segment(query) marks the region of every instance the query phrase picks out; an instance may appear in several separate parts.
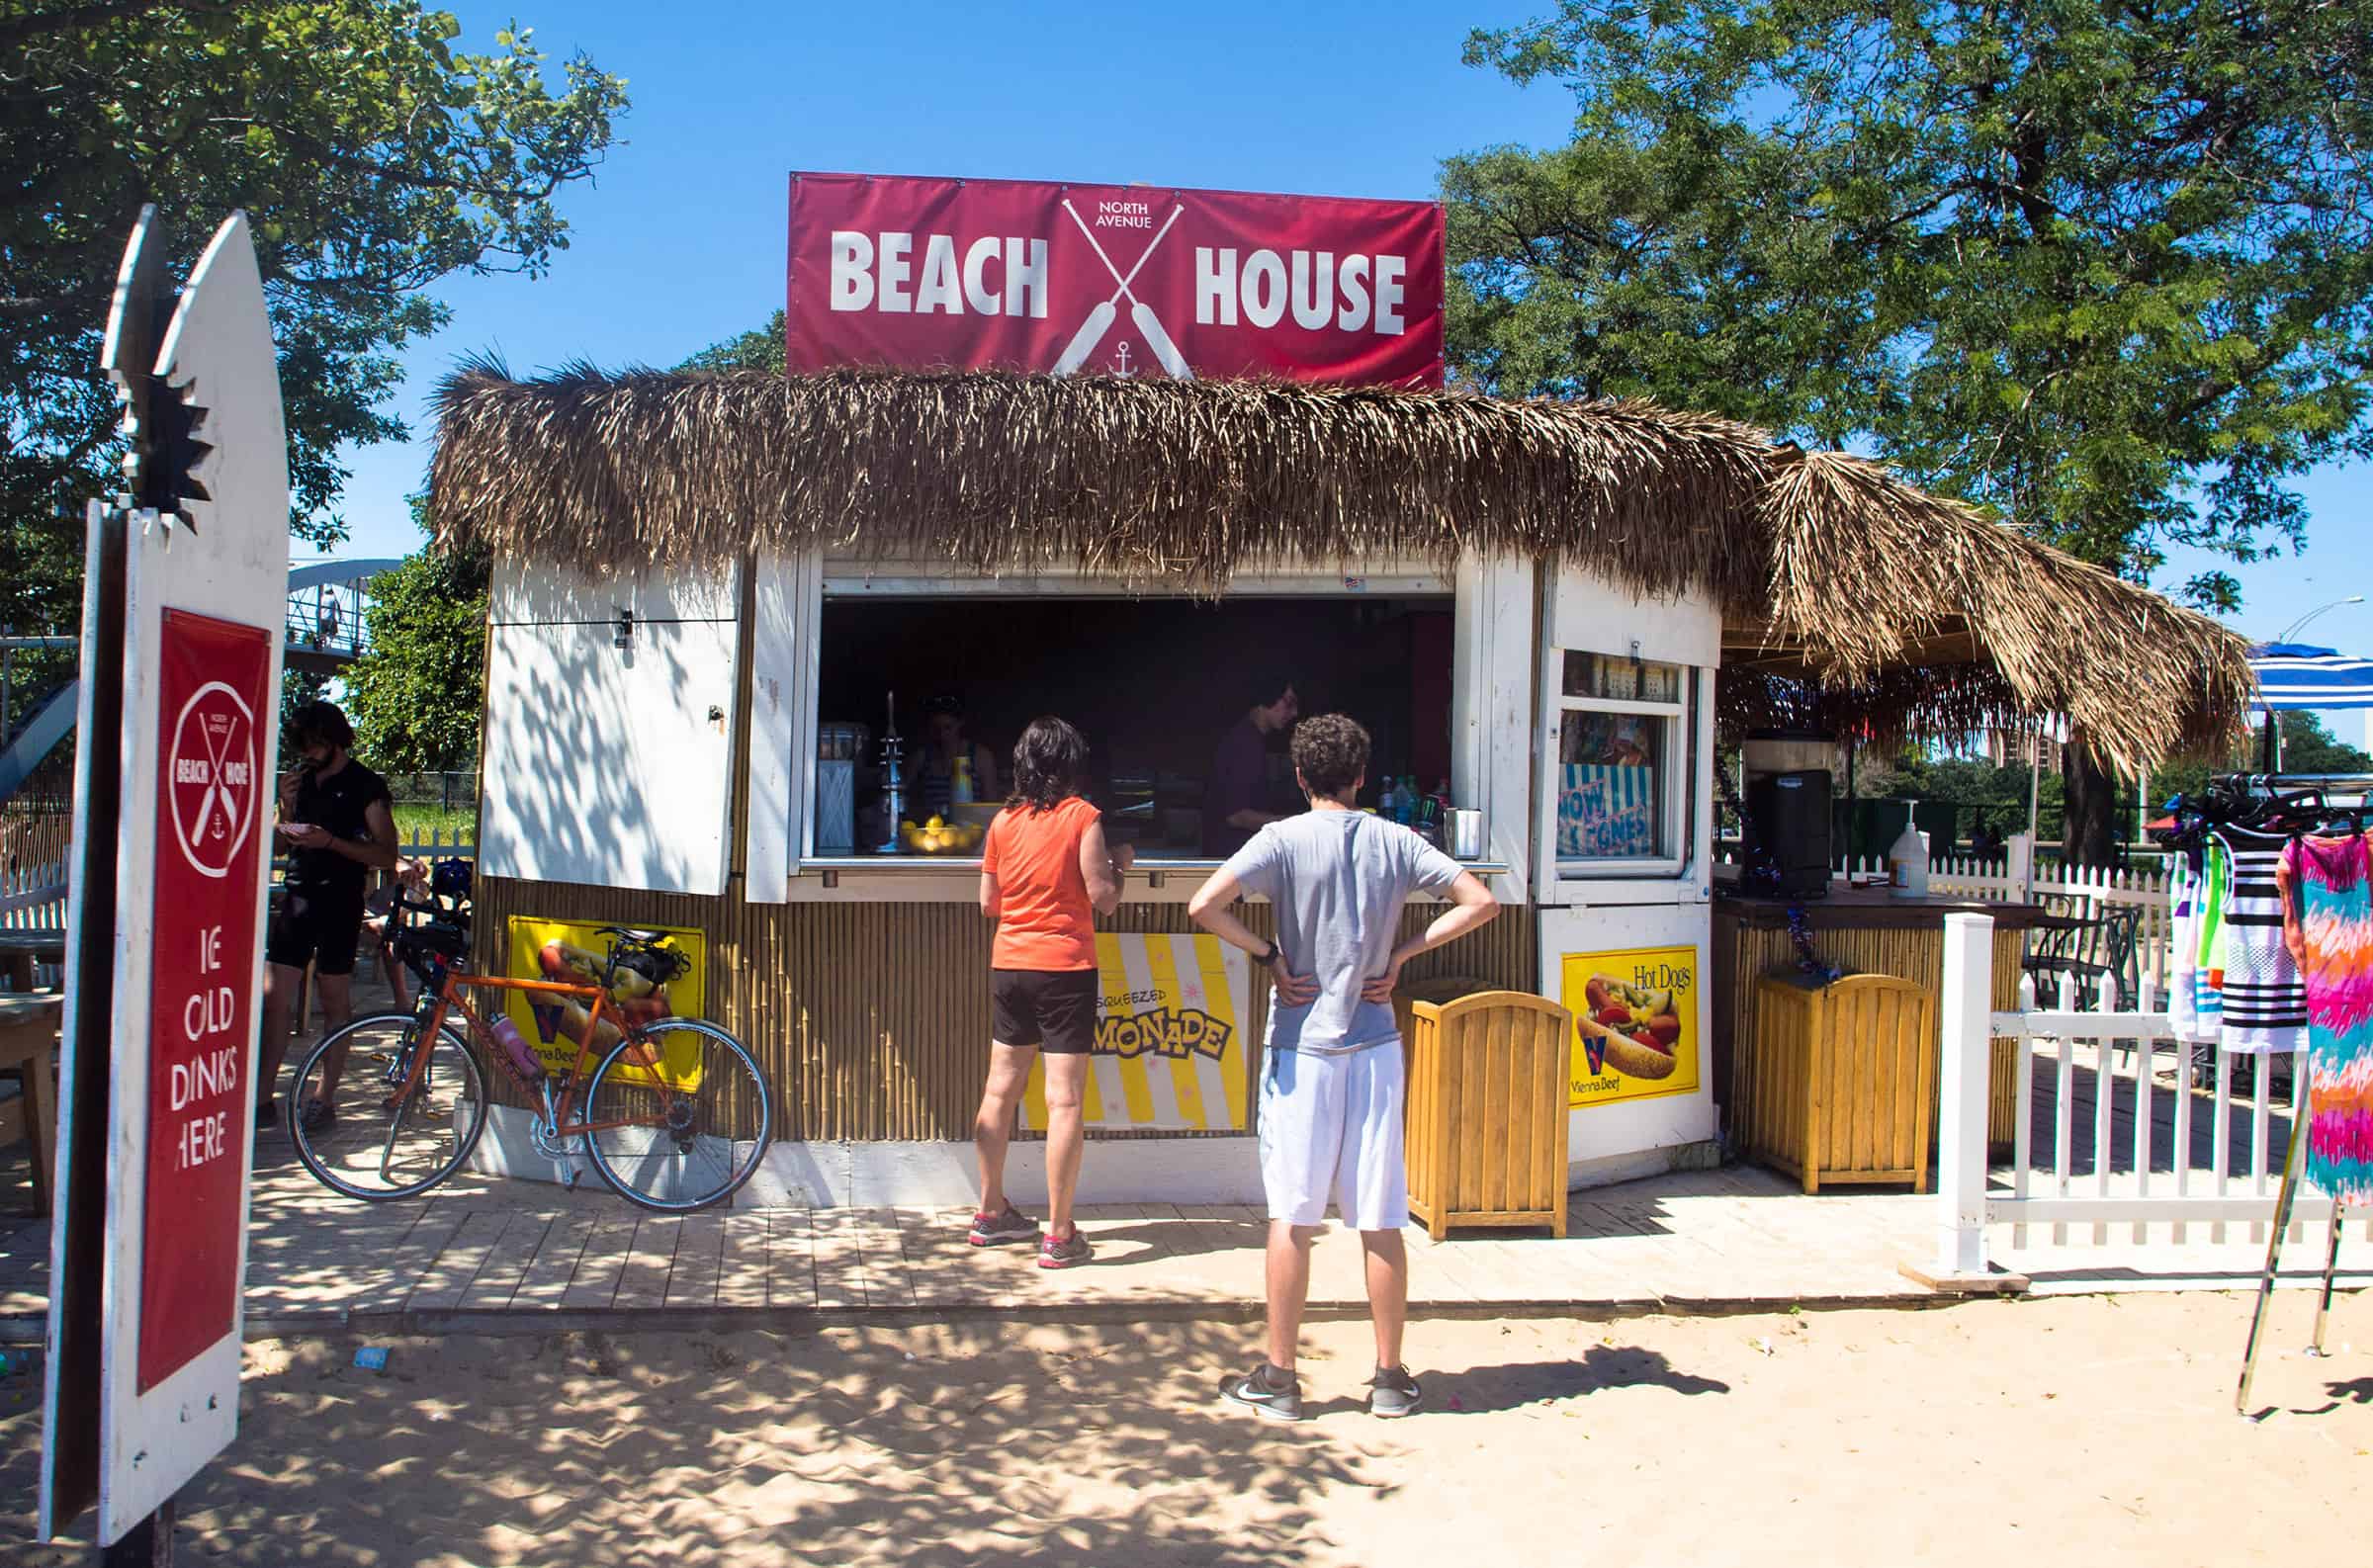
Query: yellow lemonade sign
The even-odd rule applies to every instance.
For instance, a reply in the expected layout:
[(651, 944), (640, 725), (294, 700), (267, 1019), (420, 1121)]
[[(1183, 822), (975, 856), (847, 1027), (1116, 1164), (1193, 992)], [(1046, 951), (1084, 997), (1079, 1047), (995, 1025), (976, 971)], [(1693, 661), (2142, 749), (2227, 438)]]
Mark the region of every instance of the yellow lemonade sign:
[(1561, 1002), (1574, 1018), (1568, 1107), (1578, 1107), (1696, 1091), (1700, 1082), (1701, 1016), (1698, 1001), (1698, 950), (1693, 946), (1564, 954), (1561, 961)]
[[(1250, 967), (1248, 955), (1210, 935), (1179, 933), (1120, 933), (1096, 936), (1100, 996), (1083, 1106), (1085, 1125), (1102, 1129), (1241, 1130), (1247, 1126), (1248, 1044), (1243, 1023), (1250, 1013)], [(1033, 1064), (1022, 1109), (1022, 1125), (1033, 1130), (1046, 1129), (1043, 1060)]]
[[(622, 1037), (614, 1018), (647, 1025), (668, 1016), (701, 1017), (705, 994), (705, 936), (698, 929), (654, 927), (690, 960), (688, 969), (665, 986), (656, 989), (647, 978), (621, 969), (595, 1034), (589, 1071)], [(512, 915), (508, 921), (508, 977), (597, 986), (602, 982), (610, 938), (596, 924)], [(534, 1046), (547, 1071), (563, 1077), (572, 1070), (589, 1013), (589, 1002), (538, 993), (507, 992), (507, 1014)], [(667, 1077), (671, 1087), (688, 1091), (697, 1087), (701, 1042), (687, 1035), (678, 1046), (671, 1043)]]

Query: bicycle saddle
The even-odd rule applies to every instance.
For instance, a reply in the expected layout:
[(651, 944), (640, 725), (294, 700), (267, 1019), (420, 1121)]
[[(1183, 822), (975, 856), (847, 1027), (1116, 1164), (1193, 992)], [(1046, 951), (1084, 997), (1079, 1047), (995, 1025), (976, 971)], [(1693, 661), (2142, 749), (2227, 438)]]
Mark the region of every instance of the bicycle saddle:
[(643, 929), (614, 926), (603, 926), (598, 928), (599, 934), (616, 936), (630, 942), (647, 945), (654, 945), (666, 940), (666, 932), (651, 929)]

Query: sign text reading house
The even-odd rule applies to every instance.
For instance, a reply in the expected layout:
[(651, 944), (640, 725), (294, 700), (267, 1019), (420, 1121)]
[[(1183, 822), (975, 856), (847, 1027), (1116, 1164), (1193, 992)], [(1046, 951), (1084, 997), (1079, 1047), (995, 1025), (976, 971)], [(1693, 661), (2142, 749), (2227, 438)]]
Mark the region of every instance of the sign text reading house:
[(1208, 191), (802, 173), (791, 176), (786, 349), (793, 374), (853, 365), (989, 368), (1075, 374), (1280, 377), (1293, 380), (1419, 388), (1443, 385), (1444, 225), (1438, 205)]

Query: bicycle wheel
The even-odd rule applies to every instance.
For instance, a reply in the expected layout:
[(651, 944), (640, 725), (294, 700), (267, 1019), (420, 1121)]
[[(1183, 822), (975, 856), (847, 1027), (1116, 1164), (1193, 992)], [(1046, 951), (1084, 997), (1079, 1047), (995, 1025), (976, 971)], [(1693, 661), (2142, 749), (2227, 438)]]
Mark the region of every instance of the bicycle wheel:
[[(299, 1067), (290, 1103), (295, 1144), (301, 1160), (317, 1179), (345, 1196), (374, 1201), (413, 1196), (443, 1181), (466, 1160), (483, 1131), (488, 1107), (479, 1066), (464, 1037), (448, 1025), (425, 1045), (430, 1057), (406, 1092), (418, 1024), (413, 1015), (390, 1013), (359, 1018), (324, 1038)], [(319, 1098), (334, 1112), (328, 1123), (308, 1131), (304, 1107)]]
[[(679, 1213), (700, 1209), (727, 1198), (752, 1176), (771, 1132), (771, 1104), (766, 1086), (747, 1050), (726, 1030), (704, 1020), (669, 1017), (653, 1022), (612, 1049), (592, 1076), (583, 1110), (587, 1149), (596, 1172), (625, 1198), (658, 1211)], [(657, 1076), (650, 1067), (655, 1060), (665, 1065)]]

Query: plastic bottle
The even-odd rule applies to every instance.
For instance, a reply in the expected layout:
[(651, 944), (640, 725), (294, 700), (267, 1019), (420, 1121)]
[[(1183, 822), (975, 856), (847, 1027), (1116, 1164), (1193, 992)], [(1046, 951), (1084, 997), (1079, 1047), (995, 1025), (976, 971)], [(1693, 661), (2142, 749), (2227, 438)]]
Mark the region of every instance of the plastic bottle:
[(965, 805), (974, 804), (975, 792), (971, 759), (968, 755), (958, 755), (952, 764), (951, 791), (952, 804)]
[(1396, 779), (1390, 775), (1384, 775), (1380, 782), (1376, 814), (1387, 820), (1394, 820), (1394, 809), (1396, 802)]
[(1395, 820), (1404, 827), (1414, 826), (1416, 815), (1416, 794), (1414, 786), (1414, 775), (1406, 775), (1401, 780), (1396, 798)]
[(543, 1065), (534, 1048), (513, 1020), (506, 1015), (498, 1015), (489, 1026), (489, 1031), (501, 1046), (515, 1068), (531, 1083), (541, 1081), (545, 1075)]
[(1919, 832), (1908, 814), (1906, 825), (1889, 852), (1890, 890), (1896, 897), (1915, 898), (1927, 896), (1929, 883), (1929, 852), (1925, 834)]

